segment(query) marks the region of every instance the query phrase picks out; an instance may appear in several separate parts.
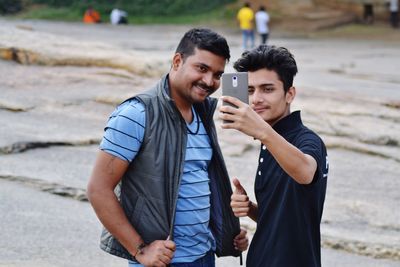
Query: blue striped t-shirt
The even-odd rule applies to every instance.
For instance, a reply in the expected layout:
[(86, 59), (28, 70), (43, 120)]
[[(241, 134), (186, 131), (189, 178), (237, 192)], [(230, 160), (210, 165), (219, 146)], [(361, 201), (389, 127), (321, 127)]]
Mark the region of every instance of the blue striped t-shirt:
[[(174, 228), (176, 249), (172, 262), (192, 262), (203, 256), (210, 250), (215, 250), (215, 241), (213, 236), (209, 227), (210, 211), (210, 194), (208, 170), (208, 166), (212, 156), (212, 150), (209, 138), (201, 121), (193, 109), (194, 118), (191, 124), (187, 124), (188, 131), (188, 135), (183, 173), (179, 190)], [(100, 149), (127, 161), (131, 162), (135, 157), (140, 148), (143, 139), (145, 126), (145, 109), (142, 103), (135, 99), (123, 103), (117, 107), (110, 117), (106, 127), (103, 139), (100, 145)], [(139, 266), (141, 265), (130, 262), (130, 266)]]

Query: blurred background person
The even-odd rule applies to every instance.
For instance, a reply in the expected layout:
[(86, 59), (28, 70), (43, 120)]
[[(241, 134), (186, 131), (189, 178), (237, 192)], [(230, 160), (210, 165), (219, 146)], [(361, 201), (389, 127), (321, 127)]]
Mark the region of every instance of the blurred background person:
[(260, 36), (261, 40), (261, 44), (266, 44), (269, 34), (269, 29), (268, 24), (270, 20), (270, 17), (266, 10), (265, 6), (261, 5), (258, 11), (256, 12), (255, 17), (256, 26), (257, 32)]
[(398, 14), (399, 10), (399, 5), (398, 0), (390, 0), (389, 4), (390, 16), (390, 22), (392, 27), (394, 28), (398, 28), (399, 26), (399, 18)]
[[(239, 26), (242, 32), (243, 44), (243, 49), (247, 51), (247, 48), (253, 48), (254, 46), (254, 32), (253, 27), (254, 17), (254, 13), (252, 9), (250, 7), (250, 3), (246, 2), (242, 8), (238, 11), (237, 15), (237, 19), (239, 23)], [(250, 46), (248, 46), (248, 42), (250, 42)]]
[(128, 15), (127, 12), (117, 8), (115, 8), (111, 11), (110, 16), (110, 20), (111, 24), (115, 25), (120, 24), (128, 24), (128, 18), (127, 20)]
[(374, 10), (373, 5), (371, 1), (367, 1), (363, 3), (364, 13), (364, 23), (369, 24), (373, 24), (374, 20)]
[(83, 22), (86, 23), (91, 24), (95, 23), (99, 23), (101, 22), (101, 18), (99, 13), (95, 10), (94, 10), (92, 6), (88, 6), (88, 7), (84, 14), (83, 18)]

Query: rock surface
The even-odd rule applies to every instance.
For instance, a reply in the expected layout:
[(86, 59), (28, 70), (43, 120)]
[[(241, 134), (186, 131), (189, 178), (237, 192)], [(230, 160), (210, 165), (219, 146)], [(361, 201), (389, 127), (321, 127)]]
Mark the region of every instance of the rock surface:
[[(1, 83), (0, 88), (0, 183), (0, 212), (6, 215), (0, 224), (4, 229), (10, 229), (0, 241), (0, 266), (125, 266), (126, 262), (102, 253), (98, 248), (100, 225), (86, 201), (85, 190), (105, 123), (117, 103), (155, 83), (159, 72), (165, 71), (176, 44), (188, 27), (162, 26), (141, 26), (111, 27), (107, 25), (83, 25), (71, 23), (55, 23), (36, 21), (0, 21), (0, 52), (13, 50), (28, 51), (42, 59), (15, 60), (9, 61), (0, 60)], [(400, 88), (398, 74), (400, 55), (397, 43), (279, 38), (271, 37), (271, 43), (289, 48), (295, 55), (300, 71), (296, 78), (297, 94), (292, 110), (301, 109), (304, 123), (320, 134), (327, 145), (330, 159), (330, 171), (326, 201), (322, 222), (323, 266), (398, 266), (400, 259), (399, 171), (400, 167)], [(237, 132), (218, 128), (219, 137), (230, 175), (239, 178), (254, 201), (253, 184), (258, 155), (259, 143)], [(232, 59), (225, 71), (232, 71), (232, 64), (240, 55), (240, 35), (228, 29), (216, 29), (226, 36), (231, 47)], [(218, 266), (238, 266), (238, 259), (218, 259)], [(252, 235), (255, 229), (255, 223), (242, 218), (242, 223)], [(127, 68), (113, 63), (124, 61)], [(96, 64), (104, 60), (110, 62), (103, 65)], [(77, 64), (81, 60), (90, 64)], [(216, 117), (217, 127), (221, 123)]]

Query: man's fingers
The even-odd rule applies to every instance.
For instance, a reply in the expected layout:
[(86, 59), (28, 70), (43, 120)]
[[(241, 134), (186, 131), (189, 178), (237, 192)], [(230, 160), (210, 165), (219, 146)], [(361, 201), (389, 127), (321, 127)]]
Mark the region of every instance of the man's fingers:
[(242, 228), (240, 232), (234, 239), (234, 245), (236, 249), (243, 251), (247, 249), (248, 245), (248, 240), (247, 235), (246, 237), (247, 232), (246, 230)]
[(245, 229), (241, 228), (241, 230), (239, 234), (233, 239), (236, 240), (241, 240), (245, 238), (246, 238), (247, 231)]
[(161, 266), (166, 266), (171, 262), (171, 258), (167, 256), (163, 255), (162, 254), (159, 258), (159, 261), (162, 263)]
[(238, 239), (242, 239), (246, 237), (247, 232), (248, 231), (242, 228), (239, 234), (236, 238)]
[(238, 217), (244, 217), (248, 216), (250, 209), (247, 207), (236, 207), (232, 206), (232, 210), (235, 216)]
[[(241, 194), (235, 193), (231, 195), (231, 202), (239, 202), (236, 204), (244, 205), (248, 206), (249, 198), (247, 195), (243, 194)], [(245, 202), (247, 203), (242, 203)]]
[(227, 102), (234, 105), (235, 106), (239, 108), (240, 107), (244, 104), (244, 103), (237, 98), (236, 97), (228, 96), (221, 96), (220, 98), (223, 102)]
[(246, 195), (247, 194), (245, 190), (242, 186), (240, 182), (237, 178), (234, 178), (233, 181), (232, 181), (235, 187), (235, 193), (238, 194)]
[(241, 239), (236, 239), (234, 240), (234, 244), (238, 246), (245, 245), (249, 242), (248, 241), (246, 238), (239, 238)]
[(165, 241), (164, 242), (164, 246), (170, 250), (173, 251), (175, 251), (176, 247), (176, 245), (173, 241), (167, 240)]
[(238, 208), (232, 208), (232, 211), (235, 213), (245, 213), (247, 214), (249, 210), (250, 209), (246, 207), (244, 208), (245, 207), (241, 208), (240, 207)]

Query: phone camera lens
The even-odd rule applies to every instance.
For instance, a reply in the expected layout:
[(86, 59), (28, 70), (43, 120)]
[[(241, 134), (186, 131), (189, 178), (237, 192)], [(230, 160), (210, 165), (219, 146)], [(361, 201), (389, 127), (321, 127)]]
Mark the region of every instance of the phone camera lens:
[(238, 78), (235, 76), (233, 76), (233, 80), (236, 80)]

